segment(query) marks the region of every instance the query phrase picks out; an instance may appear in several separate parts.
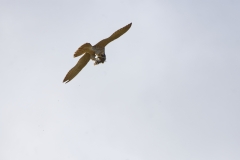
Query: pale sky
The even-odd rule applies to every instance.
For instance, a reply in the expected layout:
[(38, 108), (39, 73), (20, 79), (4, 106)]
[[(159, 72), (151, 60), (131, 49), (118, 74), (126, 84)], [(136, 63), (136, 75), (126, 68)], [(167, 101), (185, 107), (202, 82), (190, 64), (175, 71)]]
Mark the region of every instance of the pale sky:
[[(26, 0), (10, 1), (0, 0), (0, 71), (1, 75), (0, 102), (0, 160), (240, 160), (240, 154), (240, 28), (240, 0), (235, 0), (128, 0), (90, 0), (86, 1), (52, 0), (30, 1)], [(73, 58), (73, 54), (80, 45), (89, 42), (94, 45), (100, 40), (109, 36), (118, 29), (131, 22), (132, 26), (128, 32), (118, 39), (107, 46), (106, 50), (107, 62), (96, 66), (92, 60), (68, 85), (61, 82), (68, 71), (77, 63), (78, 58)]]

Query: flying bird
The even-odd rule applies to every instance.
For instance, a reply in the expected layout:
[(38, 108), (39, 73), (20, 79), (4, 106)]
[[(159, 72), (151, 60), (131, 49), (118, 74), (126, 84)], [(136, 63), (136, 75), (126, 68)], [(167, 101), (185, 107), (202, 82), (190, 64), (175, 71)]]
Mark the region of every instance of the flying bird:
[(79, 47), (75, 53), (74, 52), (74, 57), (79, 57), (77, 56), (83, 55), (79, 60), (75, 66), (68, 72), (63, 81), (64, 82), (68, 83), (70, 81), (83, 69), (90, 60), (91, 58), (94, 62), (95, 61), (94, 65), (98, 65), (100, 63), (104, 63), (106, 59), (105, 50), (105, 46), (114, 40), (118, 38), (128, 31), (130, 28), (132, 24), (133, 23), (131, 23), (121, 28), (115, 32), (109, 37), (105, 39), (102, 40), (95, 45), (93, 47), (90, 43), (86, 43)]

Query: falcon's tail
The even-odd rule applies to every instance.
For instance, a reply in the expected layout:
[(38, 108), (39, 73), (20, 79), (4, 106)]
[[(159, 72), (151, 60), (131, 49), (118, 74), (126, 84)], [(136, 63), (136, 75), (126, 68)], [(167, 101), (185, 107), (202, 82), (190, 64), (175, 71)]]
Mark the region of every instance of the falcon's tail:
[(86, 43), (84, 44), (78, 48), (78, 50), (74, 53), (74, 57), (77, 57), (85, 53), (86, 52), (90, 51), (92, 46), (90, 43)]

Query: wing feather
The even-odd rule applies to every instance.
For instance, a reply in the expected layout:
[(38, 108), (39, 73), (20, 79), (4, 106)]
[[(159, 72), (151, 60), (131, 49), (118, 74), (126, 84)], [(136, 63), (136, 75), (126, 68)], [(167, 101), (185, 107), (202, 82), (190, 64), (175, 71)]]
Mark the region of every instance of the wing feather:
[(132, 24), (133, 23), (131, 23), (127, 25), (113, 33), (110, 37), (107, 38), (102, 40), (95, 45), (96, 46), (105, 47), (107, 44), (123, 35), (125, 33), (129, 30)]
[(76, 65), (68, 72), (63, 81), (64, 82), (68, 83), (70, 81), (84, 68), (89, 61), (90, 59), (90, 54), (86, 53), (80, 58), (80, 59)]

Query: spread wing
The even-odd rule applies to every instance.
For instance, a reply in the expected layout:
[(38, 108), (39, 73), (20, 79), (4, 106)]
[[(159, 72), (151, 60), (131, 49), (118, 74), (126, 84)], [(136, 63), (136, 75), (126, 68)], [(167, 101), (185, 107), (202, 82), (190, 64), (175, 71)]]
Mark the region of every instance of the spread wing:
[(70, 81), (84, 68), (89, 61), (90, 59), (90, 54), (86, 53), (80, 58), (80, 59), (76, 65), (68, 72), (63, 81), (64, 82), (68, 83)]
[(107, 44), (123, 35), (125, 33), (129, 30), (132, 24), (131, 22), (130, 24), (129, 24), (113, 33), (110, 37), (107, 38), (102, 40), (95, 45), (96, 46), (105, 47)]

